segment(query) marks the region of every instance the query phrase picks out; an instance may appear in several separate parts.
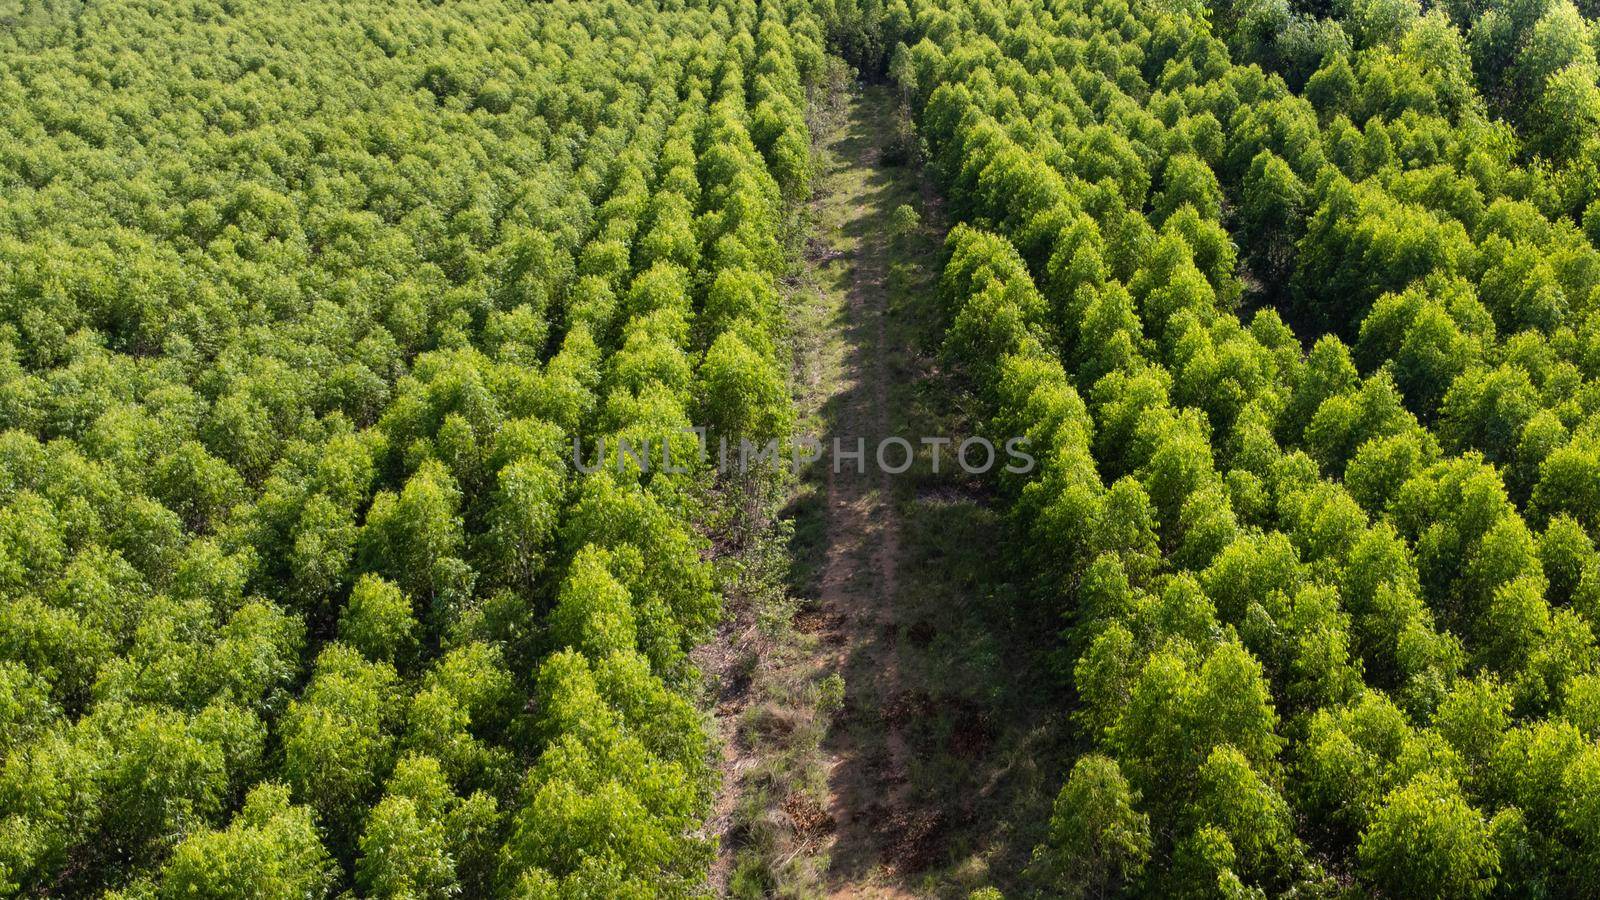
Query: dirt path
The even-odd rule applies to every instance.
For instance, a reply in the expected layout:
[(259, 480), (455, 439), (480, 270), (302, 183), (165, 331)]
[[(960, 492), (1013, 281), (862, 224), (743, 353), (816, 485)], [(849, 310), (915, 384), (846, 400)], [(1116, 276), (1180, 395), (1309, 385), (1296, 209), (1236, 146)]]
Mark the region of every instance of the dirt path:
[[(1025, 610), (996, 551), (1008, 532), (984, 479), (932, 468), (924, 447), (910, 473), (888, 475), (870, 458), (865, 472), (830, 465), (817, 478), (810, 609), (817, 627), (816, 670), (843, 676), (844, 699), (819, 747), (820, 801), (832, 828), (816, 842), (818, 891), (837, 898), (965, 897), (977, 886), (1015, 887), (1048, 818), (1071, 732), (1063, 725), (1068, 702), (1045, 667), (1060, 620), (1048, 609)], [(829, 133), (814, 211), (818, 246), (809, 269), (816, 339), (800, 347), (814, 388), (810, 396), (819, 433), (852, 447), (864, 438), (870, 455), (881, 438), (979, 435), (984, 425), (969, 419), (960, 384), (938, 364), (943, 337), (937, 290), (944, 232), (939, 196), (916, 167), (881, 163), (897, 131), (894, 88), (872, 85), (852, 97), (844, 125)], [(922, 221), (903, 234), (893, 224), (899, 206), (910, 205)]]
[(802, 479), (789, 511), (795, 524), (793, 598), (783, 617), (787, 627), (770, 627), (771, 605), (730, 597), (730, 617), (717, 637), (697, 653), (697, 662), (714, 680), (714, 717), (722, 751), (720, 788), (707, 829), (721, 841), (709, 884), (720, 895), (766, 894), (781, 885), (841, 897), (914, 896), (896, 888), (893, 839), (901, 795), (907, 790), (910, 747), (897, 721), (883, 712), (901, 694), (896, 605), (902, 549), (891, 476), (871, 458), (880, 439), (898, 432), (892, 415), (894, 354), (886, 325), (890, 304), (885, 282), (893, 263), (890, 216), (898, 204), (917, 201), (920, 182), (914, 170), (879, 165), (894, 113), (893, 97), (883, 87), (851, 91), (834, 121), (818, 131), (820, 154), (805, 265), (790, 297), (800, 432), (816, 436), (830, 451), (836, 438), (847, 452), (863, 441), (868, 458), (831, 466), (831, 452)]
[[(794, 533), (778, 555), (793, 566), (779, 601), (729, 604), (735, 615), (702, 657), (702, 669), (713, 676), (724, 781), (709, 830), (721, 841), (710, 887), (730, 896), (965, 897), (977, 886), (1013, 886), (1044, 826), (1062, 768), (1065, 701), (1043, 665), (1059, 623), (1052, 612), (1026, 616), (997, 552), (1007, 528), (981, 479), (931, 468), (926, 448), (904, 476), (883, 472), (872, 456), (883, 437), (977, 435), (958, 386), (938, 365), (942, 324), (936, 296), (943, 232), (939, 198), (916, 167), (882, 164), (896, 131), (896, 98), (889, 86), (853, 90), (831, 123), (815, 128), (820, 148), (806, 265), (788, 294), (800, 431), (848, 451), (865, 442), (865, 465), (830, 457), (801, 478), (784, 514)], [(925, 220), (901, 234), (892, 226), (899, 206), (908, 204)]]
[(847, 123), (834, 138), (818, 207), (818, 230), (837, 255), (832, 281), (845, 287), (834, 318), (838, 338), (820, 363), (834, 392), (823, 405), (828, 427), (824, 442), (831, 450), (836, 440), (847, 450), (866, 447), (865, 472), (841, 456), (826, 469), (826, 540), (817, 600), (831, 654), (830, 668), (845, 675), (844, 714), (827, 741), (828, 809), (835, 830), (826, 885), (835, 897), (911, 896), (894, 885), (897, 866), (894, 831), (904, 831), (903, 796), (908, 786), (911, 749), (892, 705), (901, 692), (897, 605), (901, 559), (900, 525), (893, 497), (892, 477), (871, 458), (880, 439), (897, 433), (890, 409), (891, 352), (885, 329), (889, 308), (886, 280), (891, 254), (890, 201), (899, 193), (884, 182), (899, 179), (915, 184), (913, 172), (879, 166), (893, 111), (885, 91), (876, 89), (853, 98)]

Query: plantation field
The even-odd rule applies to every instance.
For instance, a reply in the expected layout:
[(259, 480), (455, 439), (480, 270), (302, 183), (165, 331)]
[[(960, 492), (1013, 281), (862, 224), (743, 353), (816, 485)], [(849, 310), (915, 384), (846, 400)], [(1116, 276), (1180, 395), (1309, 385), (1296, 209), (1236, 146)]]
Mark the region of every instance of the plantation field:
[(696, 671), (686, 657), (718, 620), (718, 572), (706, 534), (729, 509), (704, 472), (574, 471), (572, 440), (672, 434), (692, 421), (755, 436), (782, 431), (790, 417), (777, 339), (787, 206), (809, 179), (804, 86), (824, 52), (812, 17), (774, 4), (665, 10), (617, 4), (117, 4), (86, 4), (58, 25), (31, 3), (21, 17), (40, 26), (3, 53), (0, 240), (2, 444), (0, 882), (8, 893), (303, 897), (354, 889), (363, 895), (687, 895), (702, 881), (713, 844), (696, 833), (714, 787)]
[[(1600, 887), (1600, 8), (1567, 0), (399, 0), (395, 1), (0, 0), (0, 894), (39, 897), (1589, 897)], [(972, 437), (1027, 451), (1028, 466), (954, 466)], [(908, 447), (905, 468), (883, 462), (884, 438)]]

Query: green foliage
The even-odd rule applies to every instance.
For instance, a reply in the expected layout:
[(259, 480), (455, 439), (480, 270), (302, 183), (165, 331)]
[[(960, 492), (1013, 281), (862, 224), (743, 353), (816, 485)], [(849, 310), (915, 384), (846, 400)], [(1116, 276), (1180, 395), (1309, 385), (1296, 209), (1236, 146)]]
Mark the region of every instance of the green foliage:
[(1035, 852), (1034, 860), (1042, 875), (1056, 888), (1065, 888), (1080, 896), (1102, 896), (1139, 879), (1149, 858), (1151, 847), (1148, 816), (1135, 810), (1137, 795), (1130, 789), (1113, 759), (1092, 755), (1079, 758), (1055, 802), (1048, 839)]
[(333, 864), (321, 843), (309, 809), (291, 804), (287, 788), (266, 782), (251, 791), (242, 808), (225, 830), (199, 831), (180, 844), (161, 872), (159, 894), (164, 897), (197, 897), (218, 898), (248, 896), (283, 899), (326, 896), (335, 879)]
[(461, 892), (463, 869), (471, 885), (475, 874), (480, 880), (487, 872), (473, 870), (484, 865), (485, 839), (493, 837), (495, 802), (483, 793), (464, 800), (455, 796), (437, 762), (427, 756), (409, 756), (397, 763), (382, 800), (371, 810), (361, 838), (355, 879), (365, 893), (375, 896), (449, 897)]
[(408, 661), (417, 650), (417, 625), (410, 602), (398, 588), (376, 576), (368, 575), (358, 580), (340, 616), (340, 638), (374, 662), (387, 662), (398, 665)]
[(308, 689), (285, 710), (283, 721), (284, 774), (300, 800), (311, 805), (345, 836), (362, 817), (383, 774), (392, 763), (394, 722), (399, 710), (398, 678), (390, 664), (368, 662), (346, 645), (332, 644), (318, 657)]
[(1492, 840), (1488, 824), (1464, 799), (1457, 785), (1432, 773), (1424, 773), (1386, 797), (1360, 841), (1359, 857), (1368, 876), (1386, 892), (1398, 897), (1480, 897), (1489, 895), (1499, 869), (1498, 851)]
[[(1061, 891), (1250, 896), (1352, 891), (1390, 896), (1585, 895), (1592, 842), (1581, 832), (1588, 770), (1572, 763), (1592, 722), (1596, 529), (1592, 307), (1600, 258), (1581, 214), (1593, 205), (1593, 131), (1583, 98), (1593, 87), (1593, 26), (1565, 4), (1229, 2), (1214, 5), (970, 2), (920, 12), (892, 74), (906, 89), (954, 224), (942, 288), (946, 359), (970, 387), (981, 417), (1051, 448), (1032, 477), (996, 479), (994, 487), (1029, 541), (1015, 553), (1039, 616), (1059, 615), (1085, 749), (1035, 857)], [(1131, 884), (1133, 838), (1112, 859), (1096, 835), (1148, 833), (1149, 863)], [(1247, 323), (1233, 312), (1239, 298), (1262, 311)], [(1095, 830), (1072, 816), (1104, 813)]]
[(614, 705), (620, 697), (602, 679), (607, 660), (599, 672), (579, 654), (566, 651), (550, 658), (540, 672), (540, 699), (545, 727), (554, 737), (524, 781), (521, 806), (503, 854), (503, 877), (519, 891), (558, 889), (563, 894), (598, 890), (631, 895), (644, 890), (671, 896), (688, 895), (698, 868), (707, 864), (707, 844), (687, 834), (702, 797), (699, 780), (690, 776), (693, 768), (703, 764), (699, 758), (677, 758), (633, 730), (648, 720), (632, 718), (651, 709), (631, 710)]
[[(691, 423), (733, 442), (785, 439), (794, 425), (780, 288), (815, 173), (806, 116), (810, 89), (841, 71), (824, 46), (898, 82), (907, 113), (890, 124), (943, 190), (952, 230), (940, 293), (945, 362), (971, 390), (973, 424), (1028, 436), (1039, 470), (992, 483), (1021, 533), (1022, 617), (1060, 621), (1086, 751), (1066, 776), (1035, 864), (1050, 890), (1207, 895), (1589, 896), (1595, 889), (1600, 579), (1600, 137), (1594, 6), (1557, 0), (1154, 3), (959, 0), (935, 3), (443, 4), (221, 5), (187, 12), (132, 0), (101, 6), (43, 2), (0, 14), (0, 507), (0, 889), (18, 894), (695, 896), (705, 879), (709, 741), (688, 656), (721, 616), (704, 498), (738, 493), (706, 466), (573, 465), (571, 447), (664, 445), (688, 462)], [(891, 224), (902, 235), (922, 226), (905, 206)]]
[[(135, 0), (100, 8), (52, 2), (0, 9), (0, 107), (8, 140), (0, 155), (0, 750), (0, 893), (81, 896), (496, 896), (582, 871), (592, 895), (698, 886), (709, 858), (688, 835), (705, 815), (706, 725), (684, 697), (696, 689), (687, 649), (708, 635), (721, 610), (702, 528), (741, 500), (709, 471), (574, 473), (571, 448), (674, 434), (708, 412), (719, 426), (783, 439), (791, 427), (778, 286), (814, 171), (804, 104), (825, 69), (821, 21), (805, 4), (542, 5), (339, 2), (327, 7), (219, 4), (183, 11)], [(543, 835), (548, 820), (524, 808), (523, 773), (541, 759), (551, 792), (588, 790), (587, 758), (613, 760), (611, 779), (649, 797), (623, 836), (577, 830), (558, 840), (563, 858), (501, 865), (516, 821)], [(568, 644), (580, 651), (611, 718), (609, 739), (584, 744), (585, 716), (546, 717), (535, 680)], [(658, 759), (664, 788), (628, 780), (640, 754)]]
[(917, 211), (908, 204), (900, 204), (891, 214), (891, 227), (896, 235), (903, 237), (914, 233), (921, 223), (921, 219)]

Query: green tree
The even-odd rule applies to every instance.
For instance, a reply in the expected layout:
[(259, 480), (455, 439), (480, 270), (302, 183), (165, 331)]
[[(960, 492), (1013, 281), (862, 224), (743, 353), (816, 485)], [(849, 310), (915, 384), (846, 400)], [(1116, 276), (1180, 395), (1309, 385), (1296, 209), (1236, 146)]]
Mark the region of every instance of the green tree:
[(196, 832), (180, 843), (161, 873), (160, 896), (174, 898), (204, 897), (215, 898), (250, 896), (278, 900), (325, 897), (333, 886), (336, 869), (322, 845), (309, 808), (290, 804), (289, 789), (269, 782), (251, 790), (242, 809), (225, 830)]
[(372, 897), (450, 897), (462, 892), (463, 885), (458, 870), (465, 861), (469, 869), (485, 831), (494, 827), (494, 801), (481, 793), (465, 800), (454, 795), (438, 763), (427, 756), (403, 757), (390, 775), (384, 798), (371, 810), (360, 840), (360, 856), (356, 864), (356, 882)]
[(314, 808), (339, 841), (354, 838), (354, 832), (392, 762), (394, 739), (391, 731), (397, 711), (397, 677), (389, 663), (365, 661), (353, 648), (333, 643), (318, 656), (311, 681), (302, 696), (289, 704), (282, 718), (283, 772), (297, 795)]
[(1488, 824), (1467, 802), (1455, 782), (1433, 773), (1424, 773), (1389, 794), (1361, 837), (1358, 851), (1364, 874), (1379, 888), (1395, 897), (1483, 897), (1492, 892), (1500, 866), (1497, 849), (1492, 842)]
[(1055, 801), (1047, 839), (1034, 851), (1034, 863), (1040, 876), (1054, 889), (1070, 895), (1097, 897), (1112, 894), (1138, 881), (1151, 855), (1152, 843), (1148, 816), (1136, 809), (1139, 795), (1131, 790), (1114, 760), (1096, 754), (1080, 758)]
[(340, 639), (374, 662), (386, 662), (403, 668), (418, 650), (418, 627), (410, 600), (394, 585), (375, 575), (365, 575), (358, 580), (340, 615), (339, 630)]

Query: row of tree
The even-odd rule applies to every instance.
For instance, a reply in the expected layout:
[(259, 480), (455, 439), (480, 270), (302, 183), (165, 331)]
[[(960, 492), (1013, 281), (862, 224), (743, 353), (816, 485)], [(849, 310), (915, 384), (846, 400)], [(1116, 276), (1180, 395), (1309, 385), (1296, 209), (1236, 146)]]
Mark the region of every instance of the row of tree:
[[(0, 892), (40, 895), (317, 897), (347, 889), (378, 896), (686, 896), (702, 884), (712, 847), (698, 836), (710, 791), (709, 740), (687, 651), (717, 622), (721, 605), (707, 537), (715, 477), (682, 433), (692, 423), (756, 440), (791, 427), (777, 290), (792, 206), (810, 191), (805, 91), (823, 69), (821, 29), (805, 5), (774, 2), (337, 3), (330, 6), (123, 2), (79, 7), (57, 28), (54, 6), (0, 53), (0, 329)], [(669, 439), (685, 472), (618, 463), (584, 474), (572, 447)]]
[[(1310, 73), (1298, 96), (1280, 74), (1237, 62), (1202, 9), (1104, 0), (1052, 3), (952, 0), (914, 5), (911, 28), (889, 67), (913, 110), (956, 219), (944, 281), (949, 357), (969, 379), (995, 433), (1027, 434), (1044, 452), (1036, 474), (1003, 478), (1040, 601), (1061, 611), (1080, 721), (1095, 748), (1072, 769), (1036, 862), (1051, 887), (1094, 894), (1116, 887), (1171, 894), (1339, 893), (1349, 877), (1391, 896), (1588, 895), (1600, 881), (1588, 772), (1600, 758), (1590, 704), (1600, 670), (1595, 452), (1600, 417), (1580, 341), (1593, 311), (1595, 248), (1543, 171), (1525, 165), (1517, 133), (1472, 114), (1473, 88), (1416, 55), (1451, 38), (1436, 18), (1363, 37), (1354, 53), (1386, 51), (1412, 69), (1370, 58), (1344, 96)], [(1304, 344), (1271, 307), (1242, 321), (1234, 311), (1244, 295), (1283, 301), (1297, 327), (1359, 335), (1354, 351), (1333, 334)], [(1565, 295), (1544, 316), (1534, 295)]]

